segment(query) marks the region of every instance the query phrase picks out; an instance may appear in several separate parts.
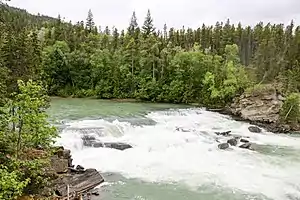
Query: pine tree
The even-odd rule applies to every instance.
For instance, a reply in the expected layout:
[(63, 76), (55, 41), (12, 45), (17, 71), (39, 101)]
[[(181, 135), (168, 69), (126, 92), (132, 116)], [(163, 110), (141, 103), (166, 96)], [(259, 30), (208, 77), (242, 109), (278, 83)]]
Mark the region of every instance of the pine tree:
[(145, 19), (144, 23), (142, 27), (143, 33), (145, 37), (147, 37), (154, 33), (155, 29), (153, 24), (153, 20), (151, 16), (150, 10), (148, 9), (146, 18)]
[(167, 32), (167, 26), (165, 23), (164, 26), (163, 30), (164, 30), (163, 34), (164, 40), (167, 40), (168, 35)]
[(138, 27), (137, 19), (136, 17), (135, 10), (132, 15), (130, 24), (127, 31), (129, 32), (127, 33), (131, 36), (134, 36), (134, 34), (136, 30)]
[(88, 16), (86, 20), (86, 28), (90, 33), (93, 29), (94, 31), (95, 22), (94, 24), (93, 14), (91, 10), (92, 9), (89, 9), (88, 14)]

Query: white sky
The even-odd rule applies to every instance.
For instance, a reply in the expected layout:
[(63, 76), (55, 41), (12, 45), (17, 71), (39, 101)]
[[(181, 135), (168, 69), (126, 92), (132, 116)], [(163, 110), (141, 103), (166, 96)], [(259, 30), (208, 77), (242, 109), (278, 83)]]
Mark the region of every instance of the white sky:
[(107, 25), (110, 27), (115, 26), (119, 29), (127, 28), (133, 11), (135, 10), (137, 15), (139, 25), (142, 25), (148, 8), (150, 9), (156, 27), (162, 29), (164, 22), (170, 27), (180, 28), (182, 26), (195, 28), (202, 25), (202, 23), (209, 24), (215, 24), (216, 21), (225, 21), (228, 17), (233, 24), (241, 21), (243, 25), (253, 25), (260, 21), (283, 23), (288, 24), (293, 18), (297, 25), (300, 21), (300, 0), (87, 0), (83, 1), (75, 0), (12, 0), (10, 5), (25, 9), (34, 14), (38, 13), (55, 17), (59, 14), (68, 21), (77, 22), (77, 21), (86, 20), (88, 10), (91, 9), (94, 15), (94, 20), (97, 25), (103, 27)]

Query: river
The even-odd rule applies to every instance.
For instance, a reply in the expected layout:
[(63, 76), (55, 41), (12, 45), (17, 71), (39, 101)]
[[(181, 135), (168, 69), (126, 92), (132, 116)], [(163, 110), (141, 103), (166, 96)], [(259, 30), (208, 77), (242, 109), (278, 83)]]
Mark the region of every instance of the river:
[[(206, 109), (170, 104), (135, 103), (85, 99), (62, 99), (56, 98), (52, 100), (49, 112), (51, 118), (62, 122), (64, 126), (73, 128), (63, 130), (56, 143), (72, 150), (73, 163), (82, 165), (87, 168), (95, 168), (103, 174), (106, 181), (99, 189), (101, 193), (94, 200), (212, 200), (300, 200), (300, 138), (283, 135), (277, 135), (264, 131), (259, 134), (248, 132), (249, 124), (235, 121), (228, 116), (206, 111)], [(101, 137), (96, 130), (89, 132), (104, 142), (126, 142), (134, 147), (121, 152), (113, 149), (83, 147), (82, 134), (74, 128), (95, 128), (104, 127)], [(233, 134), (249, 137), (250, 141), (257, 144), (257, 149), (254, 151), (233, 147), (228, 150), (221, 150), (217, 148), (216, 136), (215, 132), (227, 131), (231, 130)], [(177, 131), (177, 126), (186, 131)], [(225, 137), (218, 140), (226, 141)]]

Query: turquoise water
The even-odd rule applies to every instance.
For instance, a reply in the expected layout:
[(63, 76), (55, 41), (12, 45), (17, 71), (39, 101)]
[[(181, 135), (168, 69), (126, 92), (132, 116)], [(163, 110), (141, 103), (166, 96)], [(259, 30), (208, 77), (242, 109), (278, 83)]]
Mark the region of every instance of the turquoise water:
[[(83, 146), (80, 132), (72, 130), (63, 130), (57, 143), (71, 149), (75, 165), (79, 164), (89, 168), (95, 168), (103, 174), (106, 182), (99, 189), (101, 194), (93, 200), (123, 200), (128, 199), (149, 200), (275, 200), (296, 199), (300, 197), (300, 162), (299, 158), (300, 138), (295, 138), (284, 135), (277, 135), (264, 131), (260, 134), (249, 133), (248, 128), (249, 124), (235, 121), (227, 116), (209, 112), (204, 109), (180, 105), (147, 103), (135, 103), (85, 99), (56, 99), (52, 99), (52, 105), (49, 114), (69, 127), (76, 128), (102, 127), (104, 130), (103, 135), (99, 136), (92, 131), (88, 134), (93, 135), (103, 142), (122, 142), (131, 144), (134, 148), (123, 151), (102, 148), (98, 149)], [(215, 131), (226, 131), (231, 130), (233, 134), (249, 137), (250, 141), (256, 143), (256, 152), (233, 147), (227, 151), (222, 151), (217, 148)], [(227, 138), (218, 138), (218, 140), (226, 142)], [(177, 131), (178, 126), (186, 131)]]

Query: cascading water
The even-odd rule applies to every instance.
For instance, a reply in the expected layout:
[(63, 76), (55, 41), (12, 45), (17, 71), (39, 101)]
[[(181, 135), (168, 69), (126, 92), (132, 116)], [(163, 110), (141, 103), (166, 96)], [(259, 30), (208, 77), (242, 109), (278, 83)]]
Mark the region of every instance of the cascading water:
[[(74, 128), (103, 127), (102, 135), (92, 131), (88, 133), (102, 142), (121, 142), (129, 144), (134, 147), (123, 151), (106, 148), (99, 148), (85, 147), (81, 138), (83, 134), (78, 131), (65, 129), (57, 143), (71, 149), (75, 164), (81, 164), (88, 168), (95, 168), (104, 173), (118, 174), (121, 178), (108, 181), (111, 187), (119, 184), (118, 194), (111, 199), (145, 199), (157, 200), (170, 198), (175, 199), (201, 199), (205, 200), (228, 199), (240, 200), (245, 199), (267, 199), (280, 200), (300, 198), (300, 138), (272, 134), (264, 131), (259, 134), (249, 132), (247, 123), (237, 122), (226, 116), (206, 111), (202, 109), (175, 109), (171, 110), (151, 112), (144, 116), (155, 123), (148, 125), (133, 125), (129, 122), (115, 120), (110, 122), (103, 119), (95, 120), (80, 120), (67, 123), (68, 127)], [(216, 139), (226, 142), (228, 138), (217, 136), (214, 132), (229, 131), (237, 135), (248, 137), (250, 141), (258, 145), (255, 151), (233, 147), (226, 151), (218, 149)], [(133, 191), (126, 193), (129, 188), (129, 184)]]

